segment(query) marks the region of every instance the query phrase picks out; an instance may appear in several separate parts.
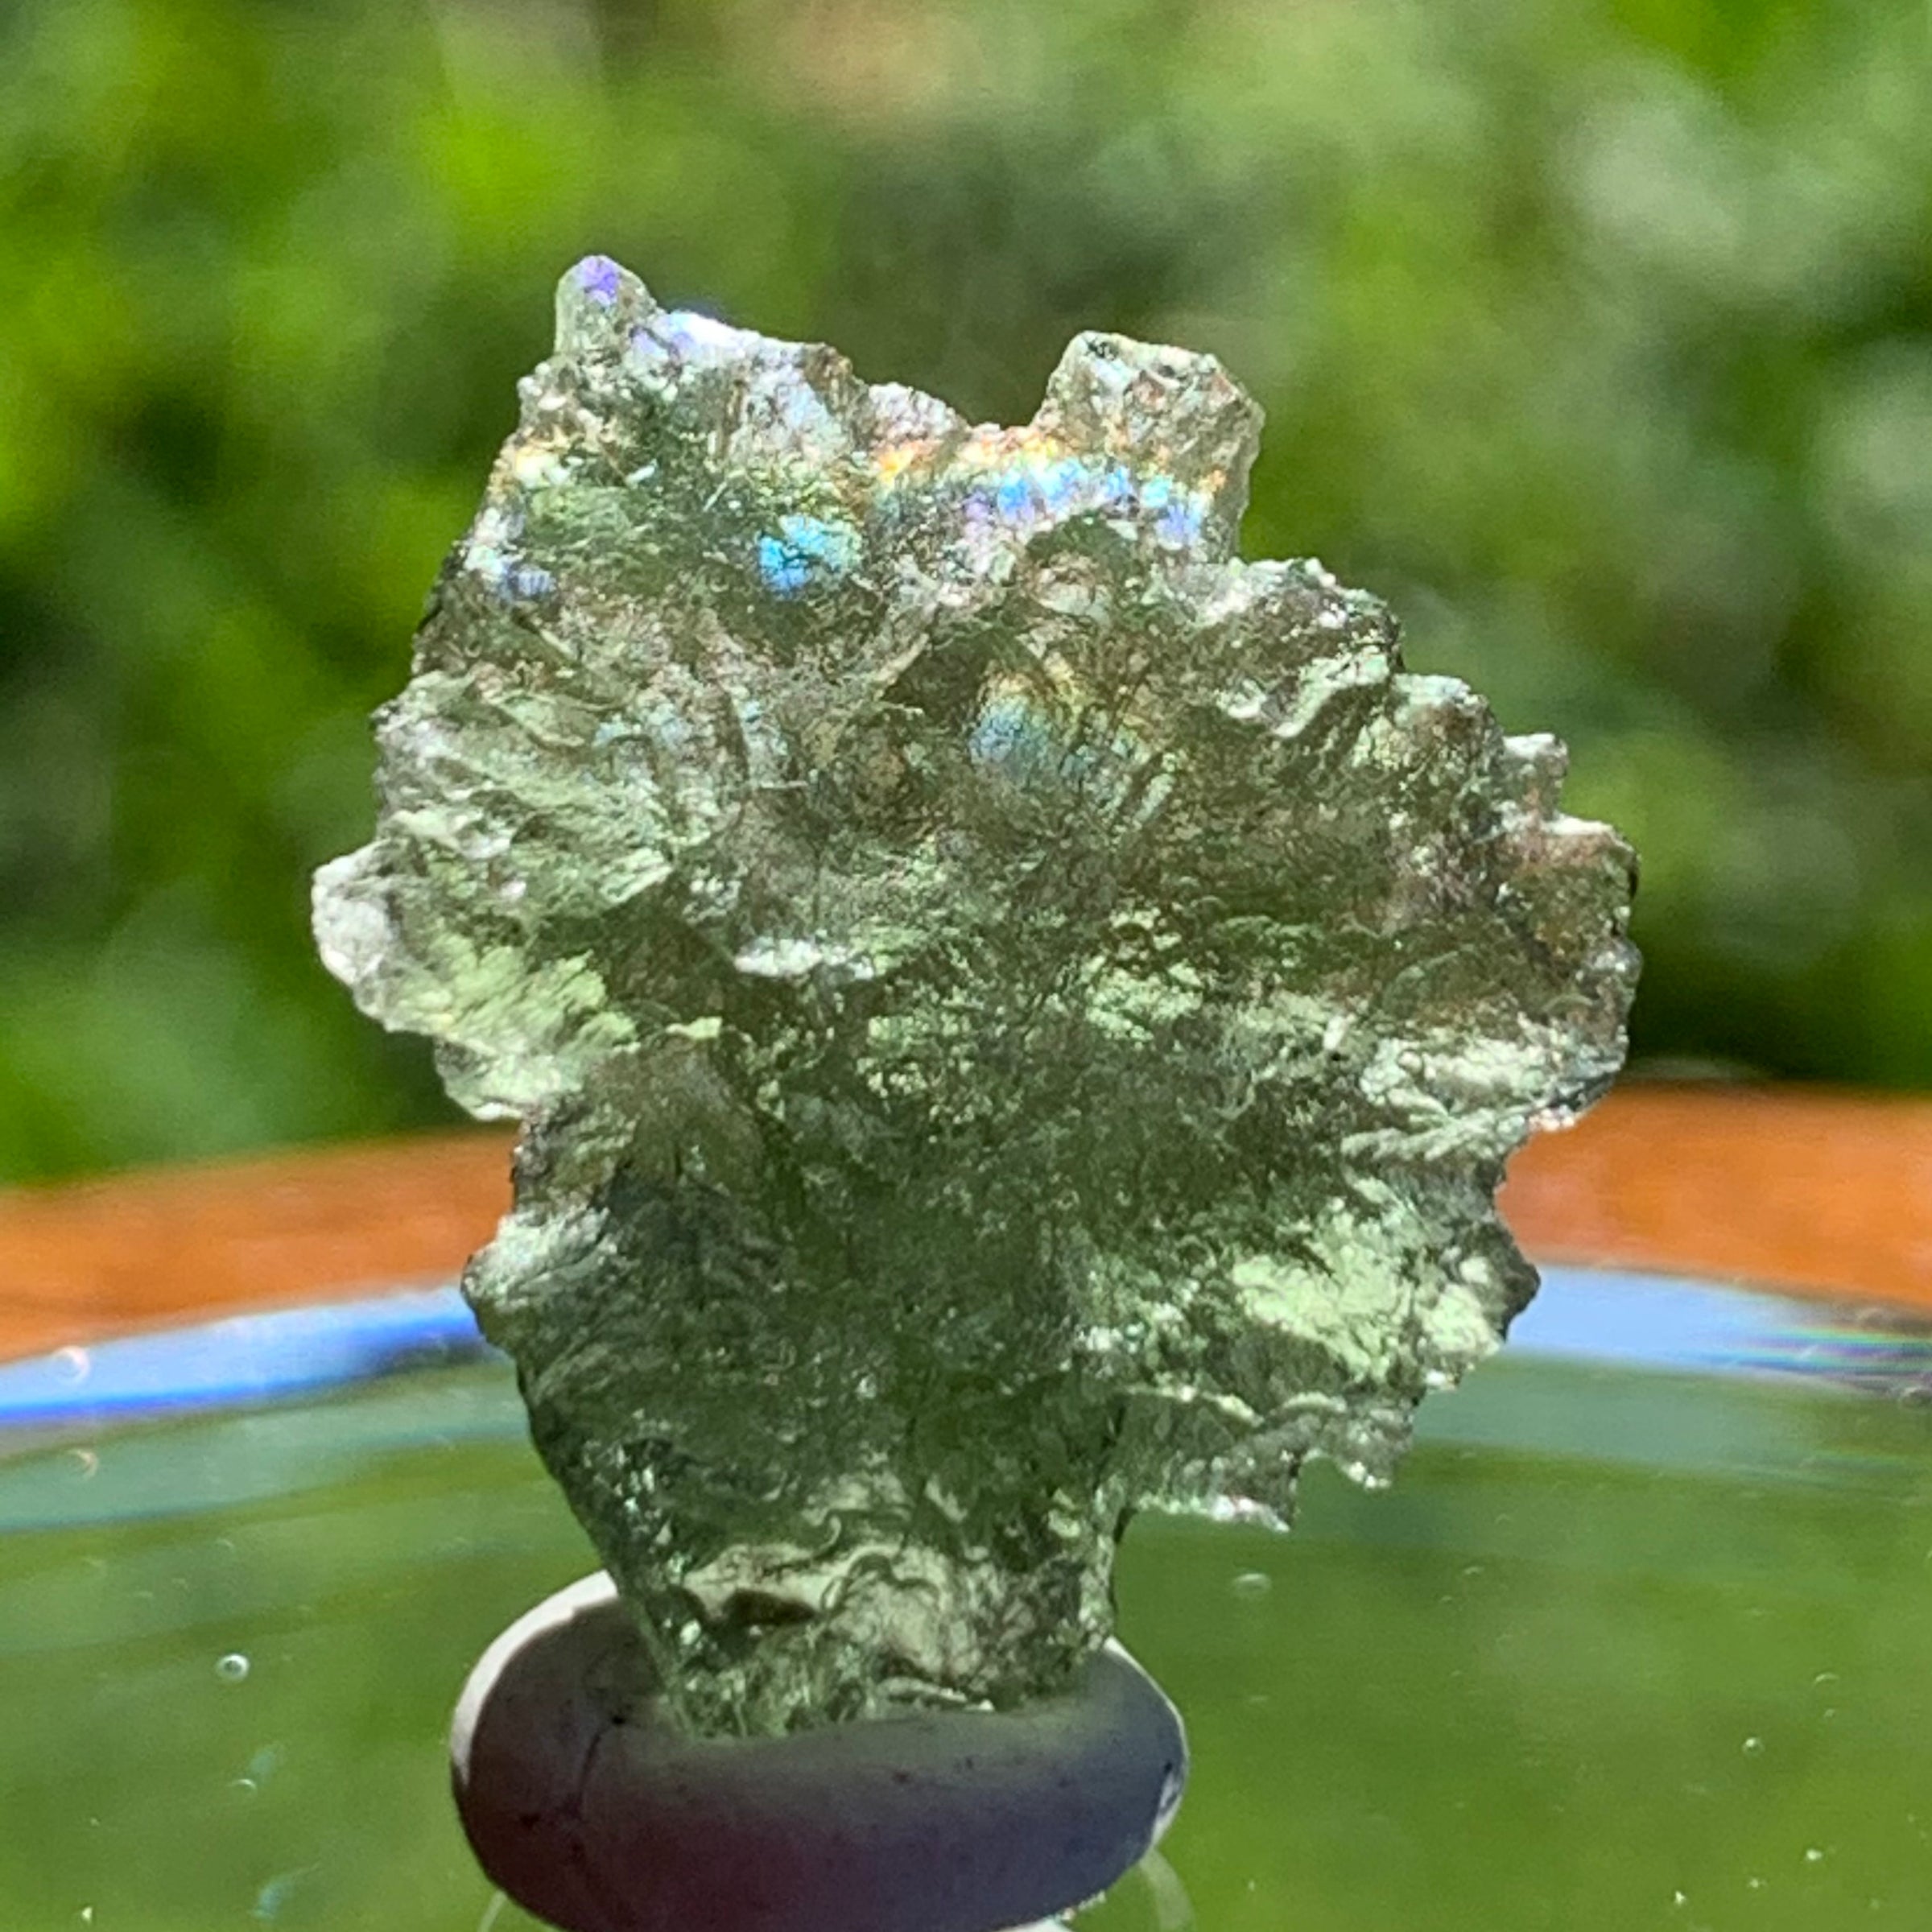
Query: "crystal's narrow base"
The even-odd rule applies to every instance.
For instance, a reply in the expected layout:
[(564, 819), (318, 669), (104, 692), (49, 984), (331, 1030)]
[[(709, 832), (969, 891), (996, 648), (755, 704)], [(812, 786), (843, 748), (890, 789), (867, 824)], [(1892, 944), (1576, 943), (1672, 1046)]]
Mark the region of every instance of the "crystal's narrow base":
[(1187, 1770), (1180, 1717), (1153, 1680), (1116, 1644), (1094, 1657), (1070, 1691), (1011, 1713), (923, 1713), (766, 1739), (692, 1741), (654, 1716), (650, 1676), (636, 1628), (601, 1573), (554, 1595), (499, 1636), (475, 1667), (458, 1703), (450, 1742), (456, 1801), (473, 1849), (492, 1880), (528, 1909), (575, 1932), (985, 1932), (1042, 1919), (1104, 1890), (1157, 1841), (1177, 1810)]

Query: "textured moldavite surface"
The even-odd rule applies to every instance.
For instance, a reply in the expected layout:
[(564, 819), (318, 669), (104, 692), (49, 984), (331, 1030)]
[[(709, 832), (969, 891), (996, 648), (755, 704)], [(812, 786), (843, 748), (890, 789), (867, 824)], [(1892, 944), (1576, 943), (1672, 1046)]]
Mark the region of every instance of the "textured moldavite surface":
[(1311, 1453), (1373, 1481), (1389, 1474), (1420, 1397), (1490, 1351), (1534, 1285), (1492, 1205), (1504, 1162), (1536, 1121), (1586, 1105), (1613, 1077), (1637, 964), (1624, 935), (1633, 861), (1609, 829), (1562, 815), (1557, 743), (1509, 736), (1462, 684), (1402, 672), (1389, 613), (1311, 563), (1243, 564), (1232, 554), (1260, 415), (1213, 358), (1092, 333), (1071, 345), (1029, 426), (976, 428), (927, 395), (861, 382), (840, 357), (659, 308), (634, 277), (593, 258), (562, 283), (555, 353), (522, 385), (522, 419), (431, 600), (407, 688), (379, 714), (381, 812), (374, 842), (318, 875), (317, 925), (325, 960), (383, 1024), (429, 1035), (462, 1105), (526, 1121), (514, 1210), (466, 1280), (483, 1327), (517, 1361), (538, 1446), (646, 1626), (674, 1706), (699, 1730), (766, 1731), (922, 1703), (1014, 1699), (1055, 1686), (1108, 1629), (1111, 1557), (1126, 1513), (1144, 1503), (1285, 1517)]

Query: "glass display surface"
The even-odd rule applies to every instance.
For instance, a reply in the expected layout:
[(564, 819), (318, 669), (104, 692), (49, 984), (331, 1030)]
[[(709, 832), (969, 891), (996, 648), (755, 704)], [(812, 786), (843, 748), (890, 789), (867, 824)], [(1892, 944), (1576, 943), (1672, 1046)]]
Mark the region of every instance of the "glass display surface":
[[(1316, 1464), (1294, 1532), (1146, 1515), (1130, 1528), (1118, 1571), (1121, 1635), (1183, 1708), (1195, 1755), (1190, 1798), (1162, 1853), (1078, 1923), (1092, 1932), (1274, 1932), (1279, 1927), (1807, 1932), (1909, 1924), (1932, 1886), (1932, 1341), (1898, 1318), (1666, 1282), (1556, 1270), (1505, 1353), (1422, 1408), (1418, 1443), (1391, 1491), (1370, 1494)], [(0, 1367), (0, 1702), (1, 1922), (18, 1932), (192, 1932), (249, 1924), (355, 1932), (520, 1932), (531, 1925), (475, 1871), (448, 1802), (444, 1739), (449, 1707), (470, 1662), (507, 1620), (595, 1559), (532, 1452), (508, 1366), (479, 1349), (453, 1295), (426, 1294), (241, 1320)]]

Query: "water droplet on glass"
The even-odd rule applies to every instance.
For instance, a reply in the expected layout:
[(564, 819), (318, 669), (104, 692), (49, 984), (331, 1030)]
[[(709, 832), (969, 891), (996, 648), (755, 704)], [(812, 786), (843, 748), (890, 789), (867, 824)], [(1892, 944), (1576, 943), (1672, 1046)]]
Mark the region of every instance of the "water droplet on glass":
[(246, 1654), (231, 1652), (218, 1659), (216, 1667), (217, 1675), (225, 1682), (238, 1682), (248, 1677), (251, 1663)]
[(1744, 1754), (1750, 1757), (1761, 1756), (1765, 1748), (1764, 1742), (1761, 1736), (1751, 1736), (1743, 1740), (1742, 1749)]
[(270, 1923), (278, 1917), (291, 1892), (306, 1874), (303, 1871), (277, 1876), (261, 1887), (250, 1915), (259, 1922)]
[(1251, 1571), (1238, 1574), (1232, 1580), (1232, 1587), (1236, 1596), (1251, 1598), (1261, 1596), (1269, 1593), (1272, 1587), (1272, 1578), (1265, 1573)]

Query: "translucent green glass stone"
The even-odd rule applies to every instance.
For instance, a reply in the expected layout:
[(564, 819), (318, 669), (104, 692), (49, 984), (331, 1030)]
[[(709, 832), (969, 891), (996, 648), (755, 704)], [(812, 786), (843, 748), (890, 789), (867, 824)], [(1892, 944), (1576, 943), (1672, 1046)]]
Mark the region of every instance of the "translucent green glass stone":
[(677, 1709), (699, 1730), (762, 1732), (921, 1703), (1013, 1701), (1054, 1686), (1108, 1633), (1112, 1554), (1128, 1513), (1144, 1504), (1287, 1519), (1303, 1460), (1324, 1454), (1368, 1482), (1389, 1476), (1420, 1397), (1490, 1351), (1534, 1283), (1492, 1208), (1505, 1160), (1539, 1118), (1574, 1113), (1613, 1078), (1637, 963), (1624, 935), (1633, 860), (1612, 831), (1562, 814), (1556, 741), (1508, 736), (1465, 686), (1403, 672), (1388, 611), (1311, 562), (1245, 564), (1233, 555), (1260, 412), (1212, 357), (1090, 333), (1069, 346), (1030, 425), (976, 428), (929, 396), (861, 382), (839, 356), (659, 308), (634, 277), (593, 258), (561, 285), (556, 353), (522, 385), (522, 418), (431, 600), (407, 687), (379, 714), (381, 809), (374, 840), (317, 877), (324, 958), (382, 1023), (431, 1037), (452, 1094), (475, 1114), (524, 1121), (514, 1209), (466, 1280), (484, 1329), (516, 1360), (539, 1447), (650, 1633)]

